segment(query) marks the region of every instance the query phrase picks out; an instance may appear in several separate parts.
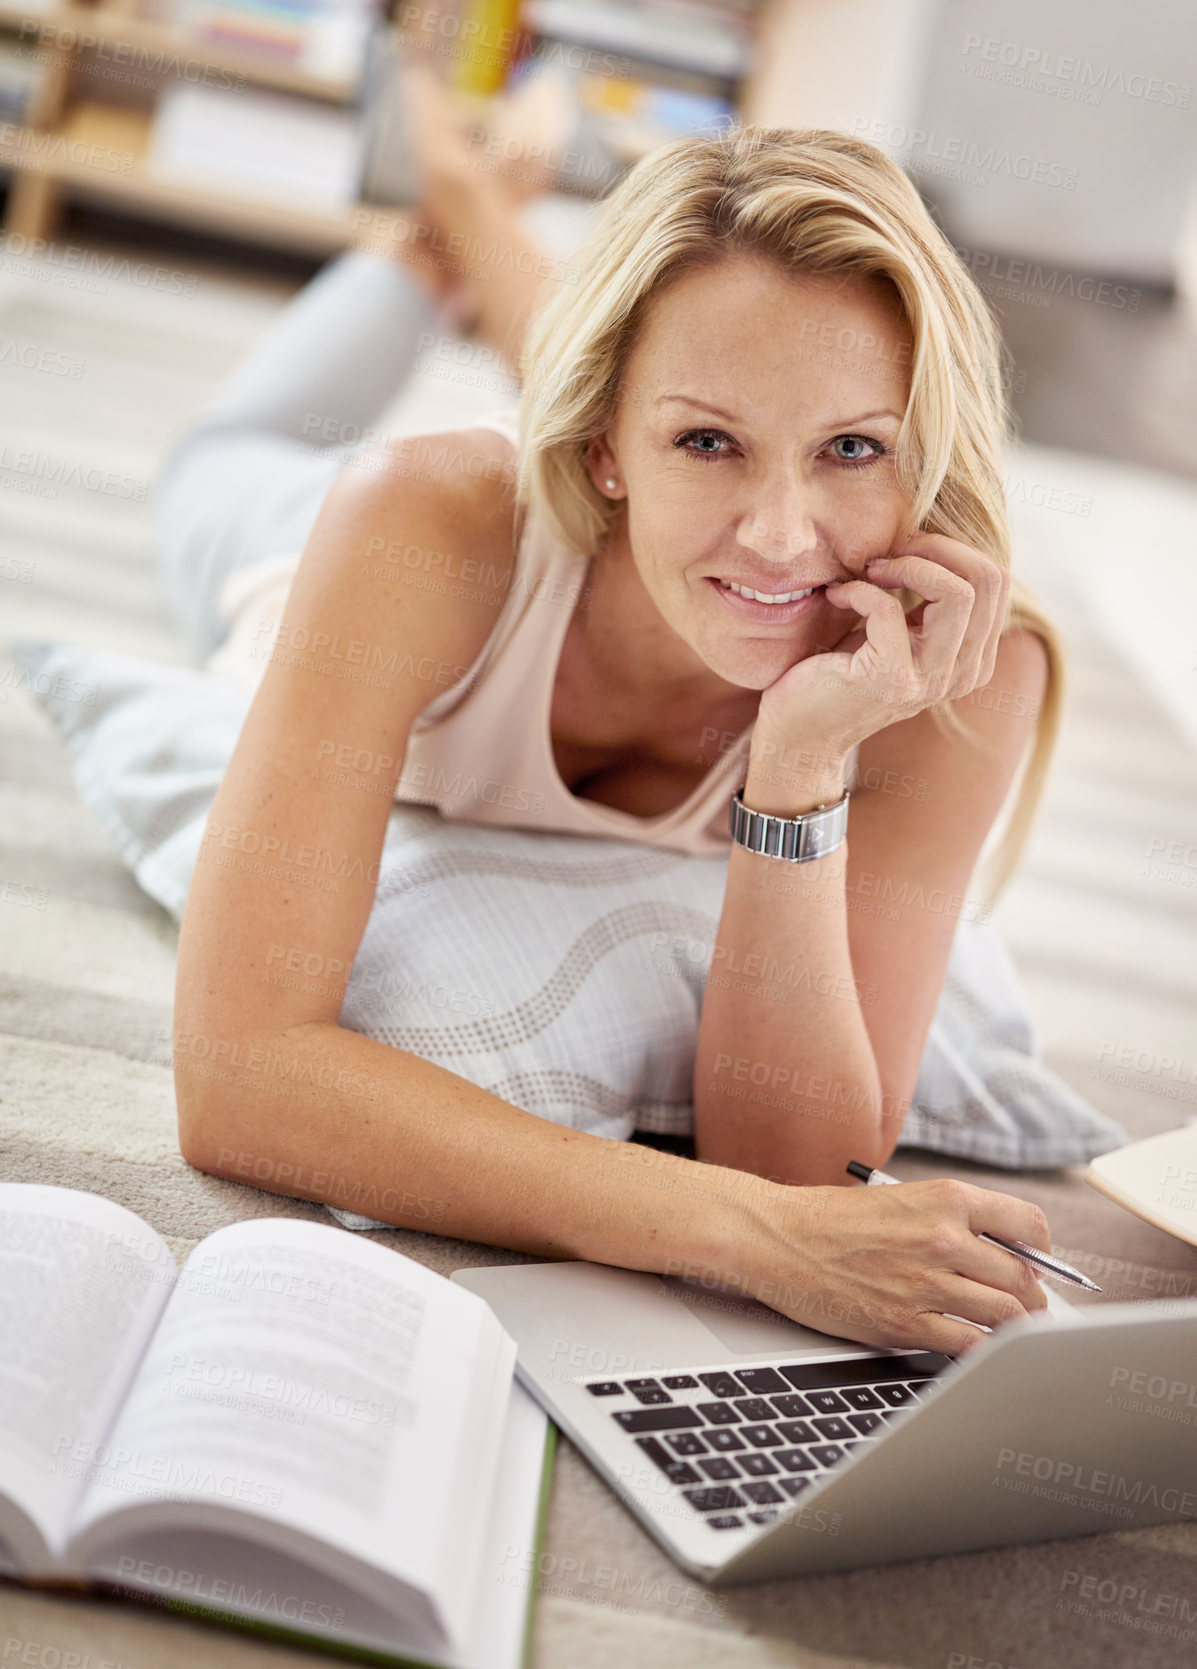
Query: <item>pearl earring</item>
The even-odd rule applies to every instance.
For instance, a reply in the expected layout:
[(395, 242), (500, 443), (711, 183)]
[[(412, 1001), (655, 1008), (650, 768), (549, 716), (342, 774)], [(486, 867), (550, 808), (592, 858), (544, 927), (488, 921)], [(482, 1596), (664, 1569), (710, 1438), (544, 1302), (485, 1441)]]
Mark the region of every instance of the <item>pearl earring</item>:
[(613, 490), (616, 488), (617, 483), (615, 478), (608, 478), (606, 481), (606, 485), (608, 489)]

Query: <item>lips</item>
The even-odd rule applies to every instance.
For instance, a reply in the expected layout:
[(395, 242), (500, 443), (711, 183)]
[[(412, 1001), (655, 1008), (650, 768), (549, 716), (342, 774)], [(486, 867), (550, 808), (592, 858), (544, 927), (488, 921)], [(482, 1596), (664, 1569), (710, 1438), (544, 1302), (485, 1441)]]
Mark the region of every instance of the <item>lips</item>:
[(769, 581), (769, 588), (761, 587), (767, 599), (786, 598), (788, 600), (760, 600), (755, 589), (742, 582), (727, 583), (721, 576), (707, 576), (707, 582), (722, 607), (728, 608), (741, 617), (751, 621), (785, 624), (822, 605), (826, 581), (811, 587), (779, 592), (775, 589), (777, 580)]
[(822, 587), (816, 585), (784, 591), (775, 590), (776, 581), (769, 589), (758, 585), (755, 589), (744, 582), (731, 581), (720, 578), (719, 583), (723, 586), (748, 599), (770, 604), (782, 604), (797, 600)]

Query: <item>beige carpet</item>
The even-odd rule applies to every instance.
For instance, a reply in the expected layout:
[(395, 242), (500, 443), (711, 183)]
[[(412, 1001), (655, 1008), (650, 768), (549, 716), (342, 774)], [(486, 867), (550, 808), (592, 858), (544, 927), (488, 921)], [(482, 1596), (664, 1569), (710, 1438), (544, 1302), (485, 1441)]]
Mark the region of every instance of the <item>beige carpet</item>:
[[(1138, 1136), (1164, 1130), (1197, 1113), (1197, 1087), (1159, 1064), (1167, 1054), (1197, 1069), (1197, 870), (1163, 868), (1155, 842), (1191, 841), (1197, 825), (1197, 754), (1101, 627), (1086, 598), (1087, 553), (1149, 569), (1151, 552), (1114, 548), (1127, 526), (1145, 525), (1155, 489), (1149, 476), (1029, 448), (1011, 466), (1015, 476), (1092, 493), (1088, 518), (1018, 507), (1019, 561), (1056, 609), (1073, 650), (1073, 695), (1055, 775), (1029, 854), (998, 915), (1032, 998), (1045, 1057), (1076, 1088)], [(708, 1594), (681, 1576), (568, 1443), (560, 1445), (534, 1649), (536, 1669), (720, 1669), (886, 1665), (944, 1669), (1180, 1669), (1196, 1660), (1197, 1524), (1124, 1533)], [(255, 1215), (327, 1219), (322, 1209), (189, 1171), (176, 1152), (172, 1080), (161, 1041), (169, 1026), (176, 929), (139, 891), (75, 793), (64, 749), (29, 696), (4, 682), (11, 663), (0, 659), (0, 880), (15, 882), (0, 903), (0, 1172), (8, 1179), (57, 1183), (106, 1194), (145, 1216), (181, 1256), (213, 1229)], [(175, 662), (185, 658), (156, 581), (147, 512), (138, 501), (67, 486), (37, 495), (22, 450), (148, 482), (164, 450), (284, 299), (285, 289), (200, 275), (193, 295), (105, 276), (85, 290), (62, 265), (26, 271), (12, 261), (0, 270), (0, 337), (83, 362), (78, 375), (36, 352), (0, 360), (0, 618), (5, 632), (79, 640)], [(314, 1662), (314, 1658), (117, 1604), (49, 1596), (0, 1586), (0, 1659), (56, 1666), (67, 1652), (136, 1669)], [(1048, 1212), (1057, 1248), (1103, 1284), (1105, 1300), (1197, 1293), (1197, 1252), (1124, 1213), (1067, 1172), (1019, 1175), (956, 1167), (974, 1179), (1037, 1200)], [(445, 377), (431, 363), (393, 408), (392, 422), (418, 428), (503, 403), (505, 397)], [(515, 1258), (470, 1244), (396, 1230), (377, 1237), (439, 1270)], [(1087, 1579), (1126, 1588), (1124, 1607), (1067, 1608)], [(908, 1152), (892, 1162), (902, 1177), (944, 1174), (944, 1162)], [(1142, 1070), (1110, 1071), (1121, 1048), (1140, 1051)], [(1195, 510), (1184, 549), (1197, 547)]]

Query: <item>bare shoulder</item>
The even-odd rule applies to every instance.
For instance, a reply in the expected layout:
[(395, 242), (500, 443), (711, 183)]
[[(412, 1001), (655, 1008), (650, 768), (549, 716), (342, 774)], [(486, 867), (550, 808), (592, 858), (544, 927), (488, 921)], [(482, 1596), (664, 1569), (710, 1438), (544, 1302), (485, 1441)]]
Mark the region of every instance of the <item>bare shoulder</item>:
[(515, 448), (498, 430), (482, 427), (390, 437), (351, 460), (333, 486), (343, 515), (359, 519), (375, 528), (374, 537), (391, 534), (373, 553), (400, 558), (403, 566), (431, 572), (449, 552), (429, 549), (424, 562), (404, 535), (407, 529), (434, 524), (445, 544), (470, 545), (480, 557), (510, 556), (519, 521), (515, 499)]
[(358, 631), (366, 628), (456, 668), (473, 662), (491, 632), (510, 590), (523, 517), (515, 498), (515, 450), (497, 430), (481, 427), (389, 438), (354, 457), (332, 484), (307, 542), (292, 589), (291, 608), (307, 620), (336, 620)]
[(999, 638), (994, 674), (989, 683), (998, 683), (1026, 697), (1041, 698), (1046, 688), (1049, 671), (1049, 652), (1045, 641), (1039, 633), (1026, 626), (1011, 626)]

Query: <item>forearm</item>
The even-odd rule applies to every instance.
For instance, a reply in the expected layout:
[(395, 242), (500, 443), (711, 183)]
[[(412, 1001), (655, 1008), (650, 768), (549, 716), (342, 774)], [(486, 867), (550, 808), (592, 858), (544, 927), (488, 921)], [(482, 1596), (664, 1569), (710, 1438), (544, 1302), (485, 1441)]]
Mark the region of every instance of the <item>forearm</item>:
[(181, 1030), (175, 1033), (175, 1070), (184, 1156), (200, 1169), (282, 1194), (353, 1210), (388, 1223), (554, 1258), (579, 1258), (660, 1273), (689, 1262), (720, 1270), (738, 1268), (754, 1194), (749, 1182), (707, 1165), (573, 1130), (517, 1108), (435, 1063), (332, 1024), (313, 1023), (273, 1035), (227, 1040), (225, 1047)]
[[(720, 1165), (734, 1165), (787, 1183), (841, 1184), (848, 1159), (881, 1164), (893, 1146), (886, 1141), (880, 1079), (863, 1009), (877, 996), (854, 975), (848, 933), (846, 883), (848, 840), (829, 855), (797, 865), (732, 846), (726, 892), (700, 1018), (694, 1080), (695, 1138), (700, 1157)], [(843, 797), (845, 758), (813, 758), (791, 748), (753, 752), (742, 797), (755, 810), (792, 817)]]

